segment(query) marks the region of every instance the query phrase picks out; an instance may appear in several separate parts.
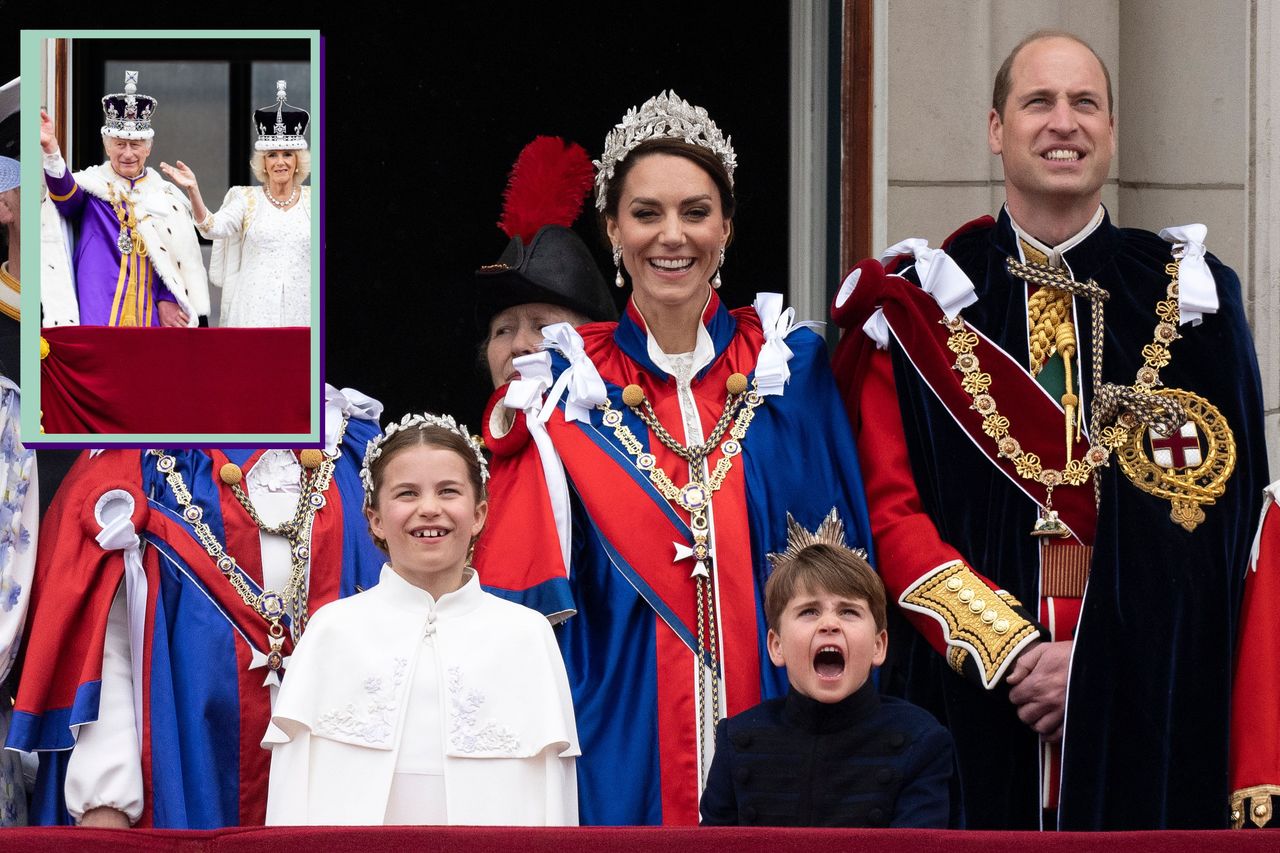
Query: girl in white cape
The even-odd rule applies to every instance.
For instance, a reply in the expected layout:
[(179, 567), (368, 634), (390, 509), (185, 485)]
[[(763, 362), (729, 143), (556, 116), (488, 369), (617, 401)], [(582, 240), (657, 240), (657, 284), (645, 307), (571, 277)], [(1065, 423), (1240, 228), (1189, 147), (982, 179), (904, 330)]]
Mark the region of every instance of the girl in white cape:
[(362, 473), (370, 531), (390, 557), (375, 588), (322, 607), (312, 618), (290, 661), (262, 746), (272, 749), (267, 824), (452, 824), (577, 825), (575, 757), (580, 754), (566, 673), (550, 625), (539, 613), (483, 592), (468, 558), (487, 516), (487, 464), (467, 432), (451, 416), (408, 415), (369, 444)]

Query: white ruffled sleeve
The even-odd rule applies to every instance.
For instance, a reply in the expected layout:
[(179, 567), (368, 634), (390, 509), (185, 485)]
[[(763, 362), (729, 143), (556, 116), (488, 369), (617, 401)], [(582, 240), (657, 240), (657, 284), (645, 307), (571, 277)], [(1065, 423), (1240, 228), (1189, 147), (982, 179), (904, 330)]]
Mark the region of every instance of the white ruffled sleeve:
[(203, 223), (196, 223), (197, 229), (203, 237), (213, 239), (225, 238), (237, 234), (242, 230), (247, 204), (247, 196), (251, 188), (234, 186), (229, 188), (218, 211)]
[(123, 582), (116, 594), (109, 613), (103, 658), (98, 720), (79, 726), (75, 747), (69, 759), (64, 790), (67, 808), (77, 824), (86, 812), (98, 807), (110, 807), (124, 812), (132, 824), (138, 820), (143, 810), (143, 780), (135, 714), (125, 590)]

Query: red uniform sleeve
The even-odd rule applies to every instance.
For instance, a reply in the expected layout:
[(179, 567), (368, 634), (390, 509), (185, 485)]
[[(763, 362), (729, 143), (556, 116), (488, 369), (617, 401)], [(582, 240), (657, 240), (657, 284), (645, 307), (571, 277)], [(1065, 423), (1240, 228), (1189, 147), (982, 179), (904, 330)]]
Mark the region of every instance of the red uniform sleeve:
[(1237, 828), (1250, 824), (1263, 827), (1271, 821), (1275, 796), (1280, 795), (1280, 671), (1275, 664), (1280, 658), (1280, 631), (1276, 628), (1280, 615), (1280, 508), (1269, 495), (1261, 519), (1257, 557), (1246, 577), (1240, 639), (1237, 652), (1233, 685), (1230, 751), (1231, 803), (1232, 825)]
[[(972, 569), (964, 556), (943, 540), (924, 509), (913, 478), (890, 358), (883, 350), (867, 354), (857, 388), (844, 387), (845, 394), (857, 394), (854, 423), (879, 570), (890, 597), (901, 605), (906, 616), (957, 672), (978, 678), (988, 689), (998, 682), (1016, 655), (1039, 636), (1039, 629), (1015, 598)], [(974, 613), (970, 605), (977, 601), (986, 605)]]

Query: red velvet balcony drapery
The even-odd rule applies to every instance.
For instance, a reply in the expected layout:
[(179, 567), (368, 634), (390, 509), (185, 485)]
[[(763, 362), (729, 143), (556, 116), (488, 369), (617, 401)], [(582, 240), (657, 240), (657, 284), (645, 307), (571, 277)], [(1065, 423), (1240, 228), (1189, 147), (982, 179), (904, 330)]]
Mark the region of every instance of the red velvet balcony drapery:
[(1157, 850), (1173, 853), (1202, 853), (1206, 851), (1275, 851), (1276, 836), (1266, 830), (1097, 833), (967, 832), (962, 831), (699, 828), (581, 828), (559, 829), (441, 827), (437, 828), (241, 828), (212, 831), (102, 830), (68, 828), (0, 829), (0, 841), (5, 850), (80, 853), (127, 850), (131, 853), (363, 853), (404, 853), (410, 851), (453, 853), (593, 853), (625, 849), (642, 853), (742, 853), (747, 850), (774, 853), (816, 853), (828, 851), (952, 853), (1021, 853), (1033, 849), (1040, 853), (1146, 853)]
[(41, 425), (47, 434), (303, 434), (311, 432), (311, 402), (318, 391), (310, 379), (310, 328), (124, 328), (93, 326), (43, 328), (40, 332), (49, 349), (41, 361)]

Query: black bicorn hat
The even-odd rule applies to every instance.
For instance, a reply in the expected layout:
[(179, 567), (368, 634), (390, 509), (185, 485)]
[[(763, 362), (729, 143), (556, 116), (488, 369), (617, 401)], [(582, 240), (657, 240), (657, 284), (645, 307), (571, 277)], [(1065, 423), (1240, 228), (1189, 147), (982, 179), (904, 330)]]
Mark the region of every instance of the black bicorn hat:
[(526, 145), (513, 167), (505, 195), (503, 214), (499, 226), (511, 238), (497, 262), (477, 269), (476, 321), (483, 335), (494, 316), (509, 307), (530, 303), (546, 303), (566, 307), (594, 321), (617, 320), (617, 309), (598, 264), (583, 240), (569, 227), (580, 213), (583, 199), (594, 183), (594, 172), (589, 158), (582, 147), (555, 137), (541, 136)]
[(527, 246), (520, 235), (512, 237), (497, 263), (481, 267), (477, 272), (477, 323), (482, 332), (487, 332), (490, 319), (510, 306), (530, 303), (547, 303), (566, 307), (594, 321), (617, 320), (617, 310), (596, 261), (582, 239), (570, 228), (560, 225), (547, 225), (539, 229)]

